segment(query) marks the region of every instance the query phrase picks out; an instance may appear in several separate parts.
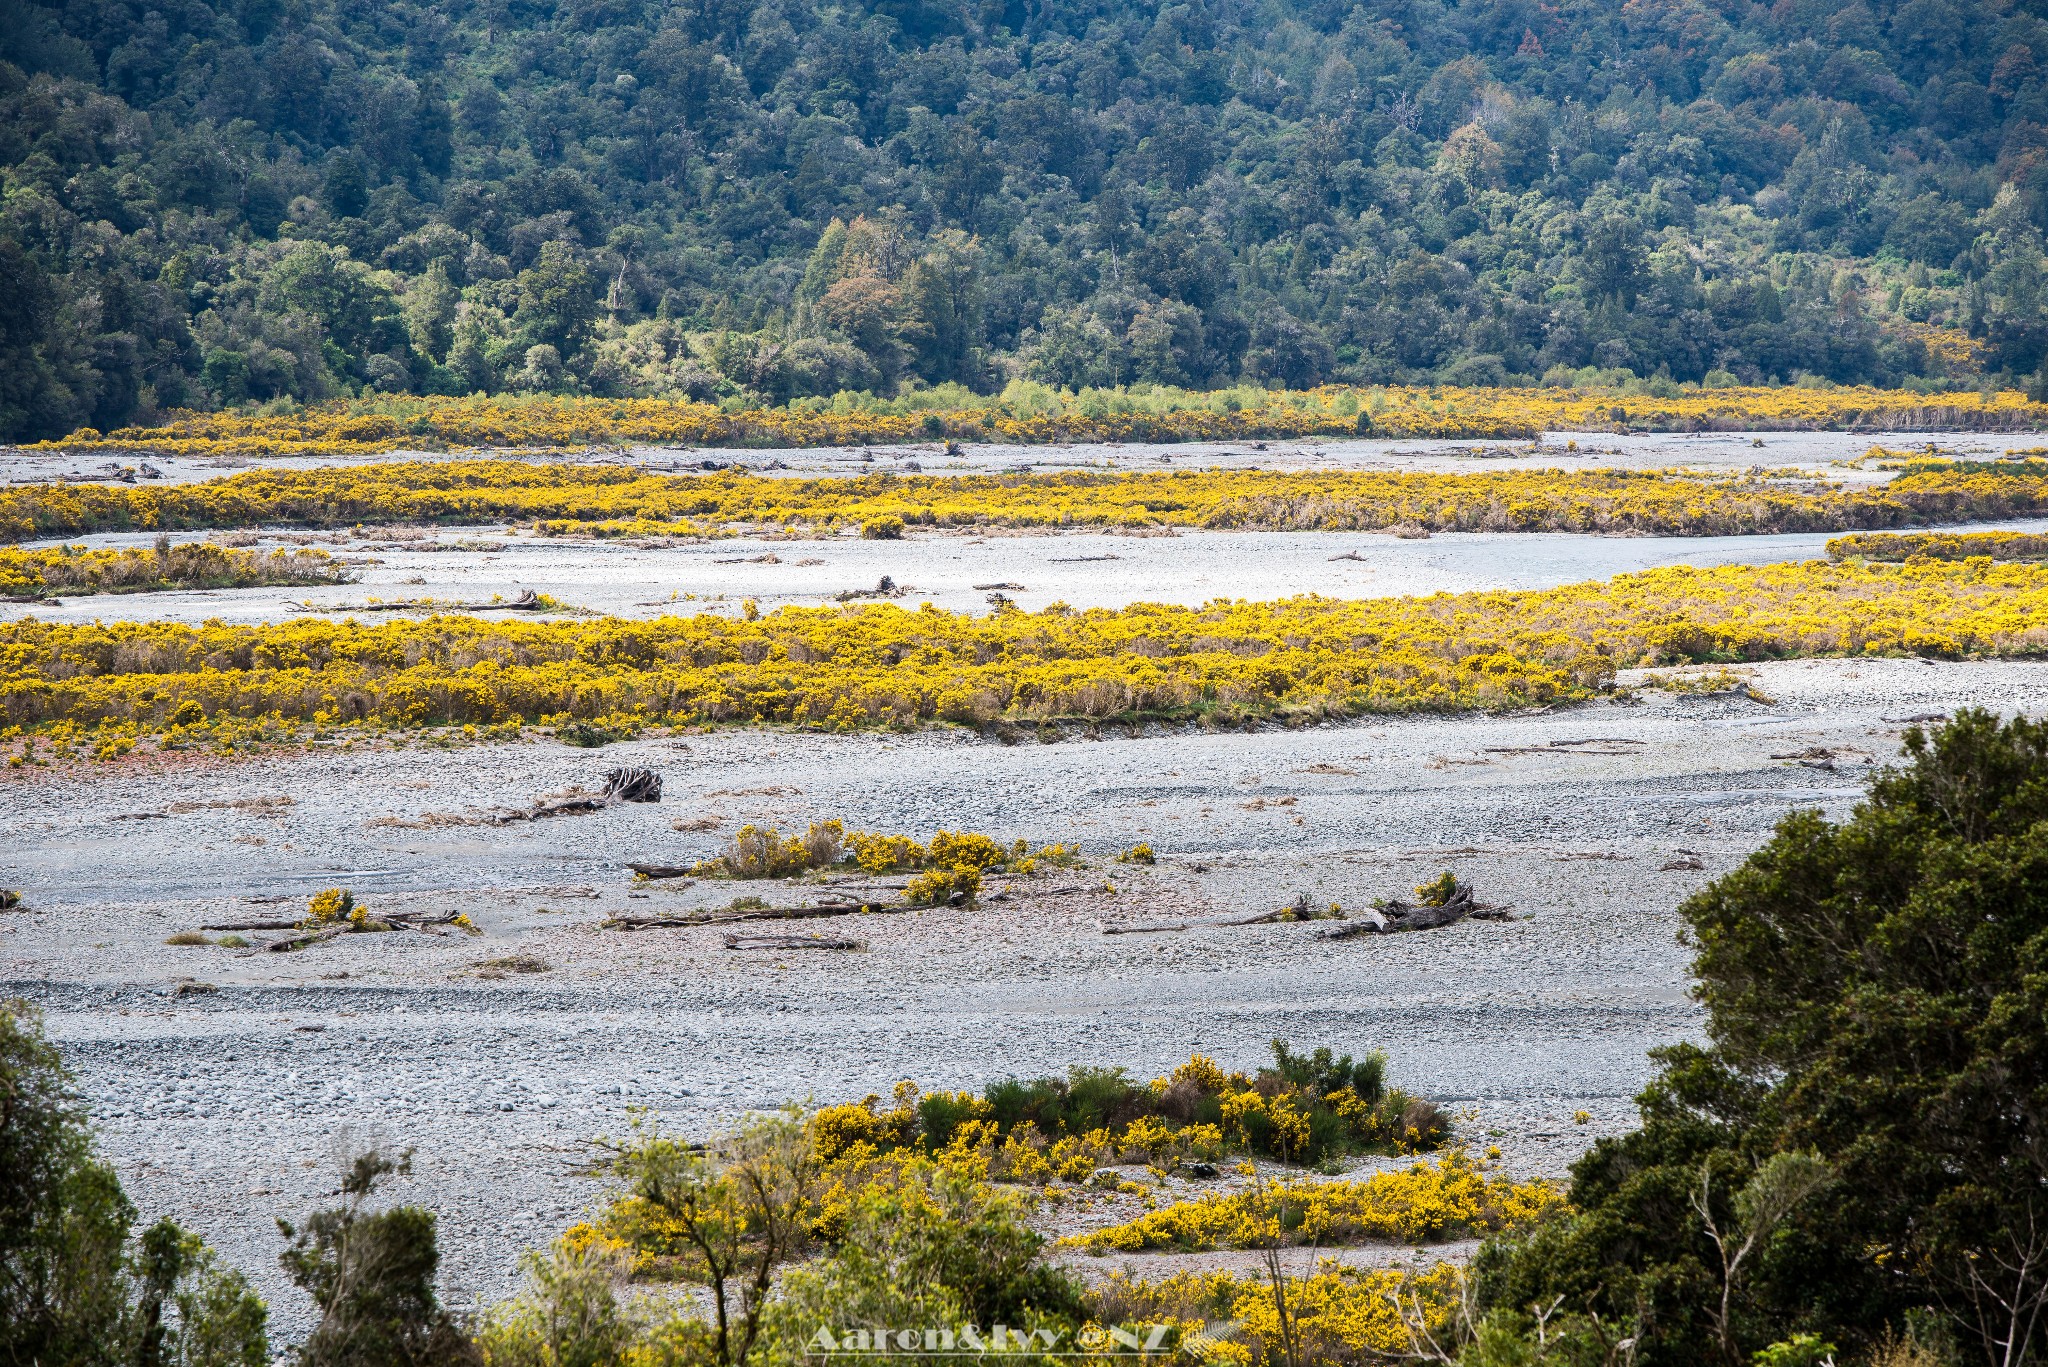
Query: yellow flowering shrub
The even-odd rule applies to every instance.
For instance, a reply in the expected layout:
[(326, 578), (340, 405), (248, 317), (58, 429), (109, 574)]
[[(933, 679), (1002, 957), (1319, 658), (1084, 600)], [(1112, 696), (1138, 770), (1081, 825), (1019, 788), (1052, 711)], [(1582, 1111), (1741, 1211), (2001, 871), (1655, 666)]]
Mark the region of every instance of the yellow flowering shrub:
[(701, 877), (750, 880), (785, 878), (853, 863), (872, 875), (925, 869), (929, 871), (909, 883), (907, 895), (915, 902), (943, 901), (954, 890), (978, 893), (984, 870), (1033, 873), (1041, 859), (1062, 866), (1077, 862), (1075, 847), (1055, 844), (1030, 855), (1030, 842), (1020, 839), (1007, 846), (981, 833), (938, 831), (927, 845), (905, 835), (845, 831), (842, 821), (811, 822), (805, 834), (784, 836), (775, 828), (746, 824), (730, 839), (726, 852), (695, 864), (691, 872)]
[(856, 477), (789, 479), (731, 471), (683, 476), (647, 474), (634, 467), (473, 460), (393, 463), (298, 470), (257, 469), (203, 482), (159, 487), (81, 484), (19, 485), (0, 490), (0, 542), (108, 531), (296, 525), (531, 523), (542, 534), (723, 536), (745, 531), (835, 530), (889, 516), (914, 527), (1187, 527), (1278, 530), (1369, 530), (1408, 525), (1443, 531), (1576, 531), (1708, 535), (1877, 528), (2031, 515), (2048, 509), (2048, 461), (1918, 465), (1883, 486), (1847, 487), (1798, 478), (1708, 475), (1656, 470), (1499, 470), (1454, 474), (1344, 470), (1290, 471), (1069, 472), (951, 476), (885, 473)]
[[(875, 1152), (904, 1146), (910, 1139), (905, 1115), (875, 1112), (874, 1106), (878, 1098), (870, 1096), (864, 1103), (827, 1106), (814, 1111), (807, 1122), (811, 1140), (821, 1161), (835, 1162), (863, 1144)], [(914, 1122), (914, 1112), (907, 1118)]]
[(317, 929), (338, 923), (356, 920), (363, 909), (359, 907), (351, 891), (339, 888), (329, 888), (315, 893), (309, 900), (307, 912), (300, 924), (304, 928)]
[(1426, 1270), (1342, 1268), (1326, 1260), (1310, 1276), (1283, 1278), (1283, 1291), (1291, 1323), (1292, 1357), (1284, 1340), (1273, 1288), (1262, 1276), (1227, 1272), (1183, 1272), (1153, 1283), (1115, 1272), (1092, 1295), (1095, 1323), (1082, 1333), (1084, 1340), (1107, 1325), (1168, 1324), (1172, 1344), (1189, 1360), (1229, 1367), (1282, 1367), (1289, 1361), (1325, 1364), (1379, 1363), (1408, 1358), (1415, 1352), (1402, 1311), (1419, 1316), (1422, 1326), (1442, 1341), (1461, 1308), (1464, 1273), (1454, 1265), (1441, 1262)]
[[(2048, 650), (2048, 569), (1971, 560), (1666, 568), (1541, 591), (1498, 591), (1353, 601), (1304, 596), (1274, 602), (1007, 612), (982, 617), (889, 605), (783, 609), (750, 622), (705, 616), (636, 621), (486, 622), (463, 616), (367, 625), (314, 619), (262, 625), (16, 621), (0, 625), (0, 725), (42, 730), (59, 723), (238, 745), (314, 732), (559, 721), (618, 713), (665, 725), (788, 723), (830, 729), (964, 722), (1282, 717), (1300, 719), (1415, 711), (1502, 710), (1587, 699), (1626, 666), (1838, 655), (2033, 656)], [(949, 715), (940, 700), (965, 694), (975, 706)]]
[(118, 550), (69, 546), (31, 550), (0, 550), (0, 596), (16, 597), (145, 592), (160, 590), (341, 583), (349, 577), (326, 551), (308, 548), (260, 553), (200, 543)]
[(1905, 534), (1859, 533), (1832, 539), (1826, 545), (1830, 558), (1838, 560), (1857, 558), (1887, 561), (1904, 561), (1917, 556), (1945, 560), (1962, 560), (1979, 556), (1997, 560), (2048, 560), (2048, 535), (2006, 531), (1963, 533), (1937, 532)]
[(674, 400), (538, 397), (386, 397), (325, 403), (288, 415), (177, 412), (158, 427), (79, 432), (35, 447), (75, 455), (138, 453), (252, 456), (373, 454), (392, 450), (581, 447), (643, 443), (670, 446), (819, 447), (952, 439), (1006, 442), (1235, 440), (1256, 437), (1387, 435), (1497, 439), (1532, 435), (1539, 430), (1814, 428), (2030, 429), (2048, 425), (2048, 408), (2015, 391), (1929, 395), (1864, 387), (1679, 389), (1666, 396), (1561, 388), (1511, 389), (1328, 386), (1296, 393), (1245, 388), (1207, 393), (1177, 390), (1056, 392), (1040, 386), (1013, 386), (1011, 391), (952, 409), (923, 409), (914, 395), (892, 402), (853, 395), (798, 401), (782, 408), (727, 412), (715, 405)]
[(979, 893), (982, 885), (981, 871), (973, 866), (962, 865), (949, 869), (931, 869), (912, 878), (906, 885), (904, 891), (905, 900), (914, 905), (935, 905), (946, 903), (957, 895), (971, 904)]
[(716, 858), (695, 864), (692, 872), (701, 877), (721, 877), (747, 880), (785, 878), (814, 869), (829, 867), (840, 862), (845, 837), (843, 825), (835, 819), (811, 824), (804, 835), (783, 837), (774, 827), (763, 828), (749, 823), (732, 836), (727, 851)]
[(859, 866), (866, 872), (879, 874), (921, 866), (924, 860), (925, 848), (907, 835), (855, 832), (848, 839), (848, 847), (853, 853)]
[(1527, 1225), (1557, 1208), (1564, 1198), (1552, 1184), (1541, 1180), (1520, 1183), (1504, 1175), (1489, 1175), (1487, 1164), (1453, 1147), (1436, 1160), (1355, 1180), (1283, 1180), (1264, 1189), (1211, 1195), (1150, 1212), (1126, 1224), (1074, 1236), (1062, 1241), (1097, 1254), (1167, 1249), (1258, 1248), (1274, 1241), (1329, 1246), (1367, 1242), (1431, 1242), (1497, 1232)]

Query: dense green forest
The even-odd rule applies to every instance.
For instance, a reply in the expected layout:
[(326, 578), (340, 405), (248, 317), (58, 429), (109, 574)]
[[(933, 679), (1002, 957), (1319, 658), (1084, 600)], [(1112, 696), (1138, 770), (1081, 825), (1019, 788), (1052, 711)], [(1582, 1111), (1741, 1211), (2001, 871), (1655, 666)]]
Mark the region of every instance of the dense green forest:
[(1588, 381), (1657, 376), (1713, 384), (1807, 377), (1900, 384), (2034, 375), (2048, 352), (2042, 230), (2048, 226), (2048, 20), (2044, 0), (1375, 0), (354, 0), (0, 0), (0, 439), (112, 428), (170, 408), (296, 402), (361, 392), (544, 391), (762, 400), (950, 382), (988, 389), (1017, 374), (1058, 384)]

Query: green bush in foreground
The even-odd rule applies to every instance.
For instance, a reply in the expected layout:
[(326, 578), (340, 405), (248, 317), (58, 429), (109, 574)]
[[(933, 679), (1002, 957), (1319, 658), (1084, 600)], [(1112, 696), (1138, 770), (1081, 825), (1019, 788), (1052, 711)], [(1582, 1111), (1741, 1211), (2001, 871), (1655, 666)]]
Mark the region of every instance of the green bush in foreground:
[(1536, 1351), (1532, 1313), (1551, 1306), (1576, 1319), (1586, 1353), (1630, 1337), (1642, 1362), (1707, 1366), (1803, 1361), (1801, 1344), (1833, 1343), (1866, 1360), (1907, 1334), (1917, 1355), (1954, 1351), (1960, 1361), (2015, 1367), (2040, 1351), (2048, 1302), (2048, 724), (1969, 711), (1933, 735), (1906, 733), (1906, 766), (1885, 772), (1844, 824), (1807, 811), (1785, 817), (1771, 843), (1682, 906), (1711, 1044), (1658, 1050), (1661, 1072), (1641, 1099), (1642, 1129), (1598, 1144), (1574, 1167), (1573, 1213), (1527, 1237), (1488, 1245), (1477, 1264), (1480, 1304), (1496, 1313), (1471, 1350), (1471, 1367), (1499, 1367), (1519, 1315), (1527, 1353), (1578, 1360), (1562, 1347)]
[(136, 1214), (111, 1167), (94, 1154), (89, 1130), (57, 1050), (44, 1038), (35, 1010), (20, 1001), (0, 1002), (0, 1363), (56, 1367), (263, 1367), (268, 1361), (264, 1305), (239, 1272), (222, 1269), (198, 1239), (166, 1219), (133, 1238)]

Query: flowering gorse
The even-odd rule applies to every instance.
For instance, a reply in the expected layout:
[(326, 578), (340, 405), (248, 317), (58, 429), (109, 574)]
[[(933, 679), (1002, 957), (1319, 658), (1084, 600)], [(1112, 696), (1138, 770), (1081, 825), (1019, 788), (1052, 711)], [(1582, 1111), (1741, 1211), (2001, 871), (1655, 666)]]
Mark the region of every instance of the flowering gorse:
[(1529, 436), (1540, 430), (1819, 428), (2037, 428), (2048, 424), (2048, 408), (2018, 392), (1925, 394), (1867, 387), (1689, 389), (1663, 397), (1566, 388), (1511, 389), (1385, 386), (1276, 391), (1247, 387), (1206, 393), (1173, 389), (1060, 391), (1021, 383), (996, 396), (954, 395), (958, 407), (932, 408), (917, 394), (891, 401), (858, 394), (796, 401), (782, 408), (729, 411), (718, 405), (673, 400), (542, 397), (378, 398), (332, 402), (273, 417), (245, 411), (178, 412), (158, 427), (79, 432), (35, 447), (80, 455), (146, 452), (169, 455), (334, 456), (414, 449), (558, 448), (642, 444), (673, 446), (813, 447), (942, 440), (984, 440), (1011, 443), (1124, 440), (1160, 441), (1368, 435), (1486, 438)]
[(1228, 530), (1624, 531), (1684, 535), (1893, 528), (2048, 511), (2048, 462), (2034, 460), (1909, 468), (1884, 486), (1841, 487), (1799, 476), (1721, 476), (1662, 470), (1497, 470), (1458, 474), (1345, 470), (906, 475), (787, 479), (731, 471), (689, 476), (651, 475), (629, 466), (475, 460), (391, 463), (306, 470), (253, 470), (209, 481), (163, 487), (81, 484), (19, 485), (0, 491), (0, 541), (130, 530), (439, 523), (525, 522), (545, 536), (727, 536), (745, 532), (828, 532), (886, 522), (911, 530), (928, 527), (1195, 527)]
[(1541, 591), (1494, 591), (1348, 602), (1309, 595), (1276, 602), (999, 612), (980, 617), (890, 604), (780, 610), (747, 622), (708, 616), (623, 620), (485, 622), (464, 616), (364, 625), (315, 619), (268, 625), (16, 621), (0, 625), (0, 734), (8, 728), (241, 746), (307, 737), (473, 726), (479, 738), (512, 727), (608, 718), (627, 726), (786, 723), (824, 729), (1159, 719), (1224, 723), (1265, 716), (1296, 720), (1417, 711), (1500, 710), (1588, 699), (1627, 667), (1838, 655), (2032, 656), (2048, 653), (2048, 567), (1973, 560), (1666, 568)]

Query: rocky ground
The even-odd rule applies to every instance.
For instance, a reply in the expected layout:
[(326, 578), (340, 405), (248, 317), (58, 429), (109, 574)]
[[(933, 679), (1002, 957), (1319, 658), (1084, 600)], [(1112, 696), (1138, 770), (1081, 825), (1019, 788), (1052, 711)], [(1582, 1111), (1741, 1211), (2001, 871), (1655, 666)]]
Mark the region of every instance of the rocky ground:
[[(1844, 468), (1875, 446), (1950, 456), (1990, 457), (2040, 444), (2032, 434), (1944, 432), (1878, 433), (1816, 432), (1580, 433), (1557, 430), (1534, 441), (1492, 442), (1473, 439), (1324, 439), (1154, 444), (1130, 442), (1017, 445), (969, 442), (950, 455), (942, 442), (797, 450), (642, 447), (545, 454), (545, 460), (637, 464), (654, 473), (688, 473), (725, 468), (796, 477), (880, 472), (977, 473), (1078, 469), (1352, 469), (1463, 472), (1485, 469), (1604, 468), (1648, 469), (1673, 467), (1734, 472), (1752, 468), (1797, 469), (1854, 482), (1882, 482), (1889, 472)], [(372, 457), (175, 457), (142, 452), (121, 459), (0, 446), (0, 483), (102, 478), (126, 470), (138, 479), (177, 482), (213, 478), (249, 467), (297, 469), (388, 461), (463, 459), (478, 453), (396, 451)], [(485, 452), (497, 458), (532, 459), (531, 452)]]
[[(1449, 533), (1413, 540), (1383, 533), (1181, 531), (1167, 534), (923, 532), (899, 541), (865, 541), (856, 535), (796, 541), (747, 538), (675, 545), (559, 539), (496, 527), (389, 531), (284, 534), (260, 538), (258, 548), (310, 543), (331, 551), (355, 579), (349, 584), (62, 597), (56, 603), (0, 604), (0, 619), (86, 622), (105, 619), (248, 623), (287, 621), (306, 614), (380, 622), (395, 614), (362, 612), (365, 603), (423, 602), (413, 618), (435, 611), (432, 604), (510, 602), (524, 590), (545, 594), (568, 608), (642, 620), (679, 613), (739, 614), (749, 599), (763, 612), (786, 606), (833, 606), (847, 593), (874, 591), (885, 575), (895, 588), (886, 598), (910, 609), (927, 602), (948, 611), (986, 613), (993, 591), (1034, 612), (1060, 600), (1078, 609), (1155, 602), (1197, 605), (1220, 597), (1264, 601), (1300, 594), (1363, 598), (1500, 588), (1535, 590), (1669, 565), (1759, 564), (1825, 557), (1829, 533), (1697, 538)], [(149, 534), (116, 534), (75, 540), (96, 547), (148, 546)], [(2048, 520), (2000, 522), (2008, 530), (2048, 531)]]
[[(1160, 731), (1007, 746), (965, 734), (839, 736), (714, 732), (580, 750), (550, 744), (300, 752), (233, 761), (177, 757), (8, 773), (0, 782), (0, 886), (23, 888), (28, 909), (0, 917), (0, 991), (36, 1000), (74, 1065), (106, 1148), (143, 1212), (178, 1215), (263, 1279), (287, 1337), (304, 1308), (275, 1273), (276, 1217), (300, 1215), (334, 1189), (334, 1149), (375, 1136), (417, 1148), (416, 1172), (398, 1191), (442, 1212), (448, 1289), (459, 1300), (503, 1294), (519, 1257), (586, 1211), (601, 1192), (582, 1171), (592, 1136), (621, 1131), (636, 1107), (694, 1133), (750, 1107), (885, 1093), (901, 1077), (950, 1088), (1097, 1062), (1151, 1077), (1199, 1050), (1235, 1067), (1257, 1065), (1270, 1038), (1389, 1053), (1391, 1080), (1450, 1106), (1473, 1141), (1499, 1143), (1513, 1172), (1558, 1174), (1592, 1136), (1627, 1128), (1650, 1048), (1697, 1032), (1673, 907), (1692, 889), (1741, 860), (1793, 806), (1846, 812), (1907, 722), (1960, 707), (2048, 709), (2048, 670), (2025, 664), (1858, 661), (1757, 666), (1751, 696), (1643, 692), (1640, 700), (1502, 718), (1406, 718), (1298, 730)], [(825, 820), (925, 836), (938, 827), (1083, 845), (1090, 867), (1019, 882), (979, 907), (816, 923), (866, 943), (860, 952), (728, 951), (716, 929), (608, 930), (606, 917), (721, 904), (754, 888), (715, 882), (634, 886), (623, 862), (701, 859), (742, 823)], [(1273, 908), (1301, 894), (1356, 910), (1449, 868), (1516, 919), (1332, 943), (1310, 922), (1106, 936), (1102, 927)], [(197, 926), (291, 916), (325, 886), (346, 886), (374, 908), (468, 911), (481, 933), (353, 935), (292, 954), (163, 943)], [(664, 775), (664, 801), (514, 826), (468, 824), (482, 808), (526, 801), (631, 762)], [(1150, 869), (1111, 860), (1138, 840), (1160, 852)]]

